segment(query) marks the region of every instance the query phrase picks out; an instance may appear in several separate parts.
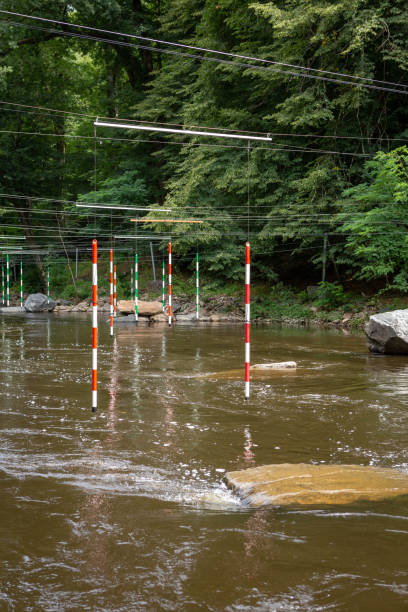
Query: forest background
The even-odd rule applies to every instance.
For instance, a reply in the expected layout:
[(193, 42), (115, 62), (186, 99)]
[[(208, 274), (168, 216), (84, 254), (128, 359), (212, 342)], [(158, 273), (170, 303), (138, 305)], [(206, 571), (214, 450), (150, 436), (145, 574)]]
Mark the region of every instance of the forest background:
[[(195, 251), (199, 251), (202, 274), (219, 292), (227, 283), (242, 282), (244, 245), (249, 235), (253, 256), (253, 281), (272, 286), (281, 281), (301, 288), (320, 280), (325, 256), (328, 280), (337, 295), (345, 287), (370, 287), (376, 291), (408, 292), (408, 148), (408, 87), (397, 93), (384, 91), (380, 82), (361, 81), (379, 88), (355, 87), (330, 80), (303, 78), (281, 65), (260, 66), (231, 58), (229, 62), (209, 61), (216, 56), (176, 48), (138, 40), (0, 13), (0, 234), (26, 236), (26, 245), (39, 253), (24, 256), (27, 288), (45, 287), (46, 265), (51, 264), (63, 283), (72, 284), (66, 269), (66, 255), (72, 260), (76, 247), (85, 262), (92, 237), (97, 237), (101, 246), (109, 247), (115, 234), (135, 234), (134, 215), (76, 208), (76, 201), (170, 209), (172, 218), (204, 220), (200, 225), (152, 223), (137, 224), (140, 234), (172, 235), (175, 269), (182, 275), (193, 275)], [(237, 0), (104, 0), (73, 2), (33, 0), (2, 1), (2, 10), (223, 51), (381, 81), (405, 83), (408, 65), (408, 14), (405, 0), (290, 0), (270, 2)], [(272, 143), (241, 141), (96, 128), (92, 125), (96, 117), (102, 117), (272, 134)], [(128, 270), (136, 244), (121, 241), (118, 256)], [(149, 260), (148, 240), (137, 244), (142, 264)], [(157, 258), (165, 256), (168, 241), (154, 242)], [(166, 213), (138, 213), (162, 218)]]

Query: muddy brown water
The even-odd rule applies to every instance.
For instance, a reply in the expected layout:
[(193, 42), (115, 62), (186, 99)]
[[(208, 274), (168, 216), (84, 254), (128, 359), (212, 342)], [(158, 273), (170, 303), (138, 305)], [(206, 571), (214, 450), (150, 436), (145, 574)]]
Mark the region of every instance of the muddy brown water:
[(252, 329), (252, 362), (296, 360), (299, 372), (253, 380), (250, 402), (243, 401), (243, 381), (202, 377), (207, 373), (241, 368), (244, 350), (242, 326), (119, 327), (112, 342), (105, 321), (100, 321), (99, 380), (100, 411), (93, 417), (90, 410), (90, 319), (88, 315), (0, 316), (0, 577), (0, 610), (136, 610), (319, 611), (324, 610), (367, 611), (408, 609), (408, 499), (368, 502), (342, 507), (297, 507), (249, 509), (222, 484), (223, 472), (258, 465), (283, 462), (351, 463), (392, 467), (408, 472), (408, 358), (369, 356), (362, 337), (328, 331), (270, 328)]

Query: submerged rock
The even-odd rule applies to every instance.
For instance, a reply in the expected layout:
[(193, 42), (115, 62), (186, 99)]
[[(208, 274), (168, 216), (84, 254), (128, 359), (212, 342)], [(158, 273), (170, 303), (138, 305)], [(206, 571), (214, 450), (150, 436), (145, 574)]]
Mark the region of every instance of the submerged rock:
[[(114, 327), (117, 325), (136, 325), (145, 324), (149, 325), (150, 321), (150, 318), (145, 316), (140, 316), (138, 317), (138, 321), (136, 321), (134, 316), (123, 316), (125, 317), (120, 317), (114, 318)], [(105, 321), (110, 324), (110, 318)]]
[(37, 293), (35, 294), (30, 294), (27, 298), (24, 304), (24, 308), (26, 312), (32, 312), (30, 313), (39, 312), (43, 312), (47, 311), (52, 312), (56, 305), (52, 299), (48, 304), (48, 300), (47, 296), (41, 293)]
[(243, 321), (243, 317), (241, 316), (236, 315), (227, 313), (215, 313), (210, 316), (210, 320), (211, 322), (222, 323), (226, 322), (229, 323), (240, 323)]
[(367, 345), (370, 351), (377, 353), (388, 354), (408, 354), (408, 309), (398, 310), (372, 315), (365, 327), (365, 331), (367, 338)]
[(290, 369), (295, 369), (297, 366), (296, 362), (292, 361), (288, 361), (286, 362), (280, 362), (260, 364), (255, 364), (251, 366), (250, 367), (251, 370), (257, 370)]
[(333, 504), (348, 504), (356, 501), (369, 500), (382, 500), (403, 495), (408, 495), (408, 475), (393, 469), (354, 465), (326, 465), (292, 464), (283, 463), (263, 466), (227, 473), (225, 477), (227, 484), (231, 487), (252, 507), (269, 506), (278, 506), (294, 504), (310, 505)]
[(22, 313), (26, 312), (24, 309), (24, 308), (13, 306), (8, 306), (10, 307), (5, 306), (4, 307), (0, 307), (0, 313), (4, 314), (7, 313), (9, 314), (14, 313)]
[(151, 319), (152, 322), (155, 322), (168, 323), (168, 314), (164, 313), (165, 312), (161, 312), (157, 314), (152, 316)]
[[(256, 367), (264, 364), (256, 364), (250, 367), (251, 375), (251, 379), (265, 380), (277, 377), (288, 376), (294, 375), (295, 376), (301, 373), (295, 366), (287, 367)], [(244, 379), (244, 368), (238, 368), (229, 370), (202, 374), (197, 377), (202, 378), (206, 378), (230, 380), (235, 380)], [(265, 364), (263, 365), (270, 366), (274, 364)], [(288, 362), (292, 364), (296, 362)]]

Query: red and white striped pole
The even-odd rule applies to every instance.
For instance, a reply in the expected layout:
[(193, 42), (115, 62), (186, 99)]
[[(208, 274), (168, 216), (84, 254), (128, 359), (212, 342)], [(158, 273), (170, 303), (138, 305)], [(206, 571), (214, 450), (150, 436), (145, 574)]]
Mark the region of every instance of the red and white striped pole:
[(20, 264), (20, 307), (23, 308), (23, 264), (21, 259)]
[(137, 323), (139, 318), (138, 313), (138, 255), (136, 252), (135, 257), (135, 320)]
[(114, 265), (114, 277), (113, 284), (114, 282), (114, 287), (113, 291), (114, 291), (113, 295), (114, 311), (114, 318), (116, 318), (117, 314), (117, 304), (116, 285), (116, 273), (117, 275), (116, 265)]
[(113, 312), (114, 308), (113, 303), (113, 251), (114, 250), (110, 249), (110, 336), (113, 336)]
[(199, 255), (197, 251), (196, 256), (196, 319), (199, 320)]
[(165, 262), (163, 258), (162, 275), (162, 308), (163, 314), (165, 311)]
[(250, 395), (250, 243), (246, 241), (245, 252), (245, 399), (248, 400)]
[(92, 412), (96, 412), (97, 408), (97, 338), (98, 331), (97, 312), (98, 312), (97, 299), (97, 240), (94, 239), (92, 243), (92, 318)]
[(171, 242), (169, 242), (168, 265), (168, 273), (169, 277), (168, 284), (168, 321), (170, 327), (172, 323), (172, 259), (171, 246)]

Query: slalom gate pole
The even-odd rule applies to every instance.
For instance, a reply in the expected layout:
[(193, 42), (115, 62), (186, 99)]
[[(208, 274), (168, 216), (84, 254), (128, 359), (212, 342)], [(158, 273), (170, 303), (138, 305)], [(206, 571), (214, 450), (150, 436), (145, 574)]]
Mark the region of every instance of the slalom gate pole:
[(162, 274), (162, 306), (163, 314), (165, 311), (165, 263), (163, 259)]
[(245, 399), (248, 400), (250, 395), (250, 243), (246, 241), (245, 252)]
[(116, 263), (114, 266), (114, 276), (113, 285), (114, 285), (113, 290), (113, 294), (114, 314), (114, 318), (118, 317), (117, 316), (117, 303), (116, 284), (116, 280), (117, 272)]
[(153, 245), (151, 241), (150, 243), (151, 259), (152, 263), (153, 279), (154, 283), (156, 283), (156, 272), (154, 256)]
[(135, 257), (135, 321), (138, 322), (138, 255), (136, 252)]
[(49, 266), (48, 264), (47, 271), (47, 302), (49, 305), (50, 301), (50, 273)]
[(93, 282), (92, 291), (92, 412), (96, 412), (97, 408), (97, 344), (98, 326), (97, 315), (98, 311), (97, 300), (97, 285), (98, 281), (97, 276), (97, 240), (94, 239), (92, 243), (92, 284)]
[(2, 303), (4, 307), (5, 301), (5, 280), (4, 265), (2, 265)]
[(196, 319), (199, 320), (199, 255), (197, 251), (196, 256)]
[(168, 323), (170, 327), (172, 323), (172, 259), (171, 246), (171, 242), (169, 242), (168, 265), (168, 319)]
[(23, 307), (23, 264), (21, 260), (20, 262), (20, 305), (22, 309)]
[(9, 307), (10, 303), (10, 285), (9, 281), (10, 273), (9, 256), (7, 253), (6, 258), (6, 272), (7, 292), (7, 307)]
[(113, 316), (114, 312), (113, 299), (113, 251), (114, 250), (110, 249), (110, 336), (113, 336)]

